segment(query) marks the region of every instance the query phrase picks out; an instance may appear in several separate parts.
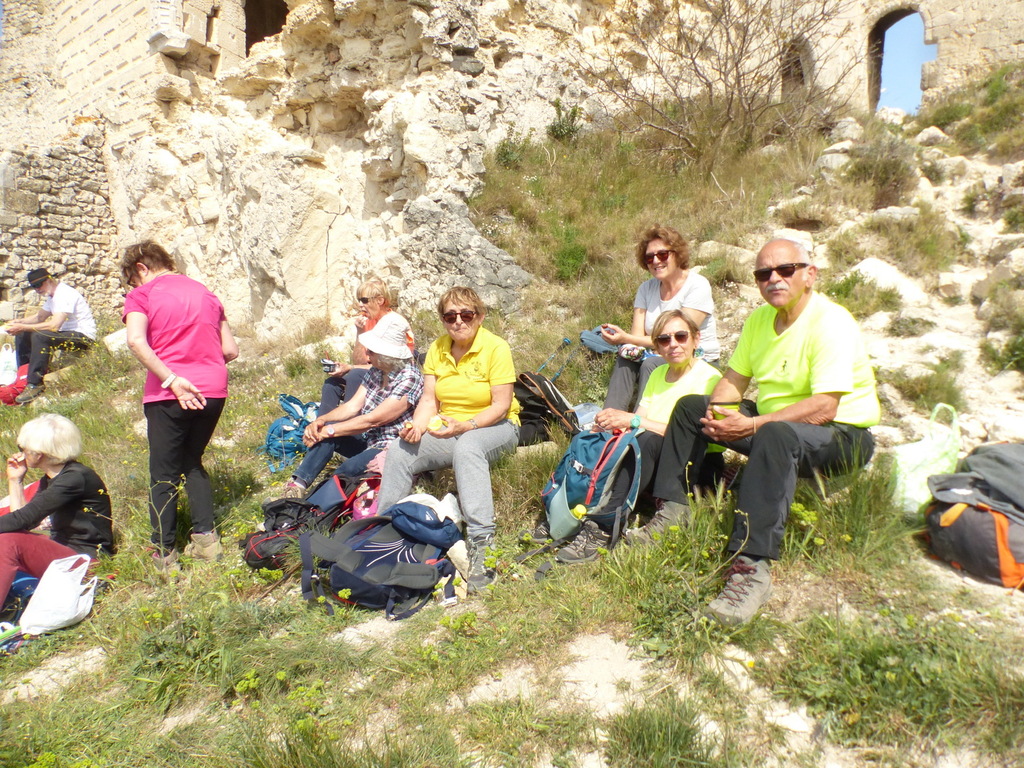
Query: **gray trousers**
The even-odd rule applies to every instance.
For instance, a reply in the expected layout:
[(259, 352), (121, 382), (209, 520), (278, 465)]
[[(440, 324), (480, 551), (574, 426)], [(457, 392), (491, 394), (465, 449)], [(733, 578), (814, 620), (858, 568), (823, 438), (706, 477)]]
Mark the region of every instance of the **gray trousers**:
[(422, 472), (450, 467), (454, 469), (460, 505), (467, 530), (467, 538), (471, 540), (493, 536), (495, 530), (493, 499), (489, 465), (505, 454), (514, 450), (518, 442), (519, 427), (506, 419), (494, 425), (468, 431), (457, 437), (438, 438), (426, 432), (419, 443), (409, 443), (400, 439), (393, 441), (388, 450), (380, 487), (378, 509), (381, 514), (411, 492), (413, 476)]
[(636, 402), (641, 398), (647, 382), (652, 372), (660, 366), (666, 364), (666, 360), (660, 356), (650, 356), (639, 362), (630, 361), (616, 354), (615, 361), (615, 366), (610, 377), (607, 396), (603, 407), (626, 411), (634, 411), (634, 394), (637, 393)]

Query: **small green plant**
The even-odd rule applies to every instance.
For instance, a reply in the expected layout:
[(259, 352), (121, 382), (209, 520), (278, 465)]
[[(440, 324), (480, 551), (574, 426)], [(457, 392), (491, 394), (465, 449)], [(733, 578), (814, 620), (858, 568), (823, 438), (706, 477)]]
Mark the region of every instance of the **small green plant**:
[(890, 321), (886, 329), (886, 333), (891, 336), (902, 337), (914, 337), (919, 336), (935, 328), (936, 323), (929, 319), (920, 317), (897, 314)]
[(903, 304), (898, 290), (894, 288), (882, 288), (859, 272), (851, 272), (838, 280), (825, 285), (825, 293), (844, 306), (856, 317), (862, 319), (880, 311), (898, 311)]
[(582, 128), (581, 120), (582, 110), (579, 105), (573, 105), (567, 109), (563, 108), (562, 101), (556, 97), (554, 104), (556, 114), (555, 119), (546, 127), (547, 135), (554, 140), (565, 143), (575, 141)]
[(1024, 232), (1024, 205), (1018, 204), (1005, 210), (1002, 217), (1006, 231), (1011, 232)]
[(712, 286), (721, 287), (731, 283), (744, 283), (749, 282), (749, 273), (740, 262), (738, 258), (730, 254), (713, 257), (703, 268), (701, 273), (709, 282)]
[(925, 162), (921, 166), (921, 173), (934, 185), (940, 184), (945, 180), (946, 176), (944, 168), (939, 164), (930, 160)]
[(962, 391), (957, 381), (957, 376), (962, 368), (962, 353), (954, 352), (945, 358), (930, 364), (931, 372), (916, 376), (911, 376), (901, 371), (892, 372), (887, 378), (903, 396), (912, 402), (918, 410), (927, 413), (937, 402), (944, 402), (962, 410), (964, 401)]
[(990, 196), (981, 184), (975, 184), (968, 188), (964, 193), (961, 202), (960, 211), (967, 215), (976, 216), (984, 210), (991, 203)]
[(506, 169), (519, 169), (526, 157), (530, 144), (531, 130), (523, 134), (510, 125), (507, 127), (505, 136), (500, 140), (495, 150), (494, 158), (496, 163)]
[(934, 108), (919, 115), (918, 124), (933, 125), (944, 130), (951, 125), (970, 116), (974, 108), (970, 103), (963, 101), (951, 101), (939, 105)]
[(844, 269), (852, 266), (867, 258), (868, 254), (860, 244), (856, 229), (851, 228), (838, 233), (829, 240), (827, 245), (829, 262), (835, 269)]
[(675, 693), (663, 693), (639, 705), (630, 706), (625, 712), (612, 718), (607, 726), (606, 759), (612, 768), (659, 768), (663, 766), (688, 766), (712, 768), (734, 765), (735, 749), (727, 740), (724, 744), (716, 744), (701, 728), (700, 707), (678, 699)]
[(562, 227), (558, 234), (559, 243), (553, 255), (554, 262), (558, 279), (564, 281), (570, 281), (578, 278), (587, 264), (587, 247), (579, 241), (581, 232), (570, 224)]

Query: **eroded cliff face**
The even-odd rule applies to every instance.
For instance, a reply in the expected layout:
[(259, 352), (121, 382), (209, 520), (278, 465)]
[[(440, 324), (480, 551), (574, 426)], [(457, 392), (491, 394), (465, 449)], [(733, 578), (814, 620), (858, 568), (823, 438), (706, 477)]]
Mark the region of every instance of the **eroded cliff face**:
[(333, 3), (314, 0), (293, 5), (282, 33), (253, 47), (247, 60), (213, 79), (196, 77), (183, 69), (160, 78), (161, 113), (152, 117), (152, 130), (137, 138), (110, 141), (111, 198), (123, 242), (149, 236), (168, 245), (191, 273), (208, 283), (225, 299), (234, 320), (266, 335), (316, 315), (339, 321), (349, 314), (356, 285), (373, 273), (395, 281), (404, 307), (431, 307), (444, 286), (473, 284), (491, 306), (514, 308), (518, 289), (530, 279), (509, 257), (478, 234), (468, 220), (465, 202), (483, 184), (483, 153), (511, 128), (541, 133), (553, 117), (556, 97), (575, 104), (588, 98), (558, 49), (560, 36), (579, 28), (581, 9), (467, 0), (436, 2), (341, 0)]

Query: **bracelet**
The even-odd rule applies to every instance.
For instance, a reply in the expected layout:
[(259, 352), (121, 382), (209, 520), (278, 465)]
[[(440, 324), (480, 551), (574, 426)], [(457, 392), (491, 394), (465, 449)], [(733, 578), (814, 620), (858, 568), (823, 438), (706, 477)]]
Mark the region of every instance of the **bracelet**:
[(176, 374), (172, 373), (161, 383), (161, 389), (166, 389), (178, 378)]
[(758, 428), (757, 417), (755, 416), (750, 418), (752, 418), (753, 427), (753, 431), (752, 435), (756, 435), (757, 430)]
[(468, 423), (472, 425), (473, 429), (475, 429), (479, 428), (479, 427), (475, 419), (476, 418), (470, 418), (469, 420), (468, 418)]

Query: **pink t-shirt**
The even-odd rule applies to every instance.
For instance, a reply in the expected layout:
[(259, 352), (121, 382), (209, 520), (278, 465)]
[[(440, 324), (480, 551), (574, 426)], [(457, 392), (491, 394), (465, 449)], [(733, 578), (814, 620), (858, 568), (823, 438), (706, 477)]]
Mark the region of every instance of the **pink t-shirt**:
[[(166, 274), (130, 291), (125, 299), (123, 321), (131, 312), (140, 312), (148, 318), (147, 341), (156, 354), (174, 373), (191, 381), (206, 398), (221, 398), (227, 396), (228, 375), (221, 344), (220, 324), (225, 317), (223, 306), (217, 297), (199, 282), (180, 274)], [(150, 372), (146, 379), (143, 403), (174, 399), (174, 394), (168, 389), (162, 389), (160, 380)]]

